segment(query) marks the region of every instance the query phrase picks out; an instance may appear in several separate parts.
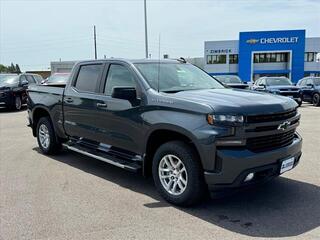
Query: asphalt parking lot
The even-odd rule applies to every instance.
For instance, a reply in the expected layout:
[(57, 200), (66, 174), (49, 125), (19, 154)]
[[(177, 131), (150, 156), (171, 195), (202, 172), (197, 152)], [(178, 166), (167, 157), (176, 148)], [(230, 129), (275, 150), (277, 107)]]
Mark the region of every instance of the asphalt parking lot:
[(26, 125), (26, 111), (8, 112), (4, 109), (0, 110), (0, 239), (198, 239), (237, 239), (260, 238), (320, 239), (320, 109), (305, 103), (299, 110), (302, 116), (299, 132), (304, 138), (302, 159), (296, 168), (273, 181), (253, 189), (247, 190), (227, 198), (218, 200), (207, 200), (197, 207), (186, 209), (174, 207), (163, 201), (156, 192), (151, 179), (146, 179), (139, 175), (133, 174), (96, 160), (66, 151), (54, 157), (40, 154), (36, 141), (32, 136), (31, 131)]

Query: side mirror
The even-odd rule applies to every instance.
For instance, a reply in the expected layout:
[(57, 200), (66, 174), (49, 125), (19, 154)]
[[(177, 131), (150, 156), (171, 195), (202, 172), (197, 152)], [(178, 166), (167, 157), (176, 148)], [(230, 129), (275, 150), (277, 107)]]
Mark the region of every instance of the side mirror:
[(306, 85), (307, 87), (312, 88), (314, 87), (314, 85), (309, 83), (309, 84)]
[(28, 81), (24, 80), (21, 81), (21, 86), (27, 86), (28, 85)]
[(112, 91), (112, 98), (123, 99), (123, 100), (127, 100), (131, 102), (137, 100), (136, 89), (132, 87), (114, 87)]

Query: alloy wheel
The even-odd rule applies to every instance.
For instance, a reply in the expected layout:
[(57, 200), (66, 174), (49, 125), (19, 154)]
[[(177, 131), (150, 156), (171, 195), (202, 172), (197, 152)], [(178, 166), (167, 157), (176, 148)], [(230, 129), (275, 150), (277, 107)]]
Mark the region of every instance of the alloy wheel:
[(183, 163), (177, 156), (170, 154), (168, 154), (163, 157), (160, 161), (158, 169), (158, 173), (160, 181), (165, 190), (169, 193), (176, 196), (182, 194), (185, 190), (187, 186), (188, 182), (188, 176), (187, 171), (184, 164)]
[(42, 124), (41, 124), (39, 128), (39, 138), (41, 146), (45, 149), (47, 149), (49, 147), (50, 141), (50, 137), (48, 129), (46, 125)]

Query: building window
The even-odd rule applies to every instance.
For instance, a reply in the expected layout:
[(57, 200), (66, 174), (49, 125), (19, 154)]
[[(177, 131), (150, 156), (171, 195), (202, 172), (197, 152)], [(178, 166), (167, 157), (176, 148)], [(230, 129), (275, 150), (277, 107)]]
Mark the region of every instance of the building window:
[(207, 64), (226, 64), (226, 55), (207, 55)]
[(305, 52), (304, 57), (304, 61), (307, 62), (313, 62), (315, 59), (315, 57), (314, 57), (316, 53), (312, 52)]
[(238, 62), (238, 54), (230, 54), (229, 57), (229, 63), (232, 64), (237, 64)]
[(287, 62), (288, 60), (288, 53), (278, 52), (280, 53), (255, 53), (254, 56), (254, 63), (266, 63), (283, 62)]

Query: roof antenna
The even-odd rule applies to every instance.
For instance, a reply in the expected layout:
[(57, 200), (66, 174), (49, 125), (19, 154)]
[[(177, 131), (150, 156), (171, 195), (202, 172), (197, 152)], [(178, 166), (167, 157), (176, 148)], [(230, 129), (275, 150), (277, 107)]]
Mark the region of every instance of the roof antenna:
[(159, 88), (160, 88), (159, 84), (160, 86), (159, 82), (160, 78), (160, 53), (161, 47), (160, 49), (161, 43), (161, 35), (159, 32), (159, 39), (158, 54), (158, 79), (157, 83), (158, 87), (157, 85), (158, 92), (160, 91)]

